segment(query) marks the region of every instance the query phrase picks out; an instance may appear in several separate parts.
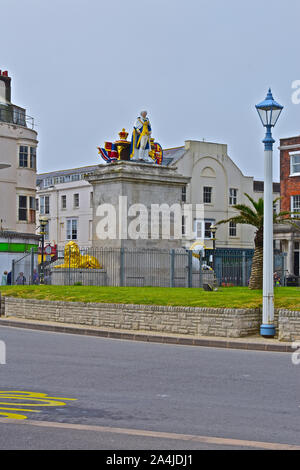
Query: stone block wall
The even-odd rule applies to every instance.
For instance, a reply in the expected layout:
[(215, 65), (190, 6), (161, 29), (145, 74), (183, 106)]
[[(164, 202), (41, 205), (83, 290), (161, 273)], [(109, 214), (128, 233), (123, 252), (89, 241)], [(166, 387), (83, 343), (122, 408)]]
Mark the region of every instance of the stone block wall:
[[(170, 334), (235, 338), (251, 336), (259, 333), (262, 317), (260, 309), (238, 309), (179, 307), (175, 307), (148, 305), (133, 305), (48, 301), (29, 299), (22, 299), (10, 297), (0, 297), (0, 311), (1, 315), (23, 319), (84, 325), (114, 329), (131, 330), (135, 332), (153, 332)], [(275, 311), (275, 323), (279, 340), (290, 342), (300, 340), (300, 311), (291, 311), (282, 309)]]
[(5, 297), (5, 316), (11, 316), (24, 319), (77, 324), (116, 329), (122, 329), (138, 331), (155, 332), (197, 336), (214, 336), (234, 338), (244, 337), (258, 333), (261, 320), (261, 314), (259, 309), (222, 309), (183, 307), (176, 307), (145, 305), (134, 305), (91, 303), (48, 301), (29, 299), (22, 299), (10, 297)]
[(279, 340), (284, 341), (289, 341), (293, 342), (294, 341), (300, 340), (300, 311), (279, 310)]
[(5, 314), (5, 303), (4, 298), (1, 294), (1, 291), (0, 293), (0, 316), (4, 316)]

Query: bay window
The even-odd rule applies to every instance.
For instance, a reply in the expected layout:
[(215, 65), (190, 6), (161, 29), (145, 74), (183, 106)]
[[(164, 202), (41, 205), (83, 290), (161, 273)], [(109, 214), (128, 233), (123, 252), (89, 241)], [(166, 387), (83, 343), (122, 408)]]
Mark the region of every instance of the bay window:
[(26, 146), (20, 146), (19, 149), (19, 167), (23, 168), (27, 168), (28, 166), (28, 147)]

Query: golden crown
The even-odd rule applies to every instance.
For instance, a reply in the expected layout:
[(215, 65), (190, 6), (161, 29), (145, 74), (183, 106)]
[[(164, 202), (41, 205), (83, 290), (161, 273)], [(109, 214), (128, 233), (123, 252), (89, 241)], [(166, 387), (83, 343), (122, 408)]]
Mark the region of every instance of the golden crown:
[(128, 134), (125, 129), (124, 127), (121, 132), (119, 132), (120, 141), (121, 140), (125, 140), (126, 142), (128, 135)]

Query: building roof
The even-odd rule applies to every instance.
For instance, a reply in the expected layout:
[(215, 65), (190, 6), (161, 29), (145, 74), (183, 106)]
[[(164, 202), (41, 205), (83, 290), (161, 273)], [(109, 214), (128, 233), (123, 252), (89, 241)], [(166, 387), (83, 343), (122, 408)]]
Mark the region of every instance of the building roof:
[(27, 233), (17, 232), (18, 231), (2, 230), (0, 228), (0, 237), (2, 238), (6, 238), (10, 239), (15, 238), (34, 240), (38, 240), (40, 239), (40, 235)]
[[(91, 166), (87, 166), (71, 169), (61, 170), (49, 172), (47, 173), (37, 174), (36, 182), (37, 186), (41, 186), (43, 184), (44, 188), (45, 186), (45, 182), (48, 178), (52, 180), (58, 177), (62, 177), (74, 175), (80, 175), (88, 173), (95, 171), (98, 167), (100, 165), (89, 165)], [(80, 176), (78, 176), (78, 179), (80, 179)]]
[(295, 136), (280, 138), (280, 142), (282, 141), (294, 139), (299, 139), (300, 141), (300, 135), (297, 135)]
[(72, 174), (80, 174), (82, 173), (96, 170), (98, 167), (98, 165), (89, 165), (91, 166), (87, 166), (70, 169), (51, 171), (53, 172), (41, 173), (37, 175), (38, 179), (42, 179), (52, 177), (67, 175)]
[[(39, 173), (37, 176), (37, 183), (39, 184), (40, 181), (47, 178), (52, 178), (74, 174), (79, 174), (92, 172), (98, 169), (99, 164), (95, 165), (92, 165), (81, 167), (70, 169), (60, 170), (43, 173)], [(178, 147), (164, 150), (163, 165), (169, 166), (173, 162), (178, 160), (185, 152), (185, 148), (183, 145), (182, 147)]]
[[(78, 174), (82, 174), (92, 172), (98, 169), (99, 164), (95, 164), (97, 165), (92, 165), (74, 168), (72, 169), (59, 170), (45, 173), (41, 173), (37, 175), (37, 185), (41, 184), (41, 181), (47, 178), (53, 178), (61, 176), (71, 175)], [(181, 146), (167, 149), (163, 150), (163, 165), (168, 166), (173, 163), (179, 160), (186, 152), (185, 146)], [(264, 181), (254, 180), (253, 183), (253, 188), (254, 192), (264, 192)], [(280, 193), (280, 182), (273, 182), (273, 193)]]
[(167, 166), (177, 161), (186, 151), (185, 147), (183, 146), (179, 147), (178, 147), (167, 149), (166, 148), (163, 152), (163, 165), (165, 165)]
[[(253, 188), (254, 192), (264, 192), (264, 181), (253, 180)], [(280, 183), (278, 182), (274, 182), (273, 185), (273, 192), (276, 193), (280, 193)]]

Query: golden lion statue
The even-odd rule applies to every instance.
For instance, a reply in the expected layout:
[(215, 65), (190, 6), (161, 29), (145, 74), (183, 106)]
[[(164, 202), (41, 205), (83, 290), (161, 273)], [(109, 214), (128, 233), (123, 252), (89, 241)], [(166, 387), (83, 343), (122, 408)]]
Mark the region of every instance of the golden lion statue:
[(100, 264), (96, 258), (92, 256), (88, 255), (81, 256), (78, 245), (74, 241), (70, 241), (65, 245), (64, 254), (64, 264), (58, 265), (54, 268), (73, 268), (96, 269), (100, 269), (102, 268)]

